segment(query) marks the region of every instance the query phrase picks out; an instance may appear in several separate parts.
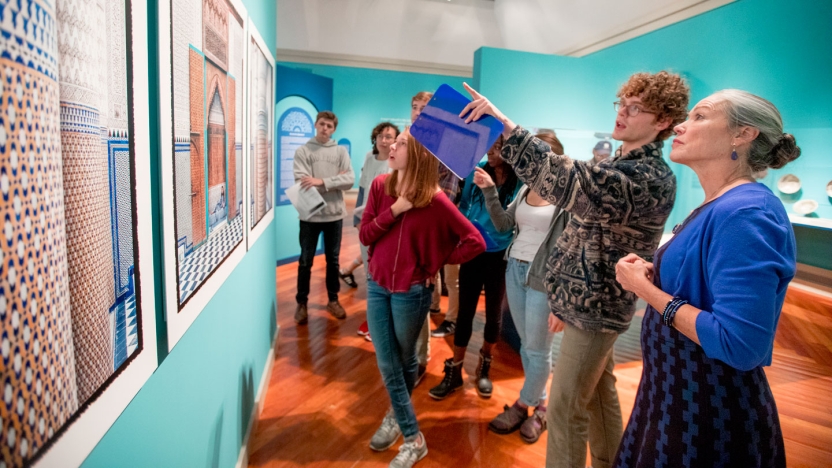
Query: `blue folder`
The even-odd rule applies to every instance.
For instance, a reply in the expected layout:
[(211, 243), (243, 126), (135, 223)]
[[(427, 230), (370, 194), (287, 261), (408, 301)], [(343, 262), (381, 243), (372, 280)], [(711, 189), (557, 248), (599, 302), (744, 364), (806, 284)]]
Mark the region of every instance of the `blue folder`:
[(492, 116), (487, 115), (474, 122), (465, 124), (465, 119), (459, 117), (460, 113), (471, 100), (448, 85), (443, 83), (437, 90), (430, 101), (410, 128), (411, 135), (424, 146), (459, 178), (467, 177), (497, 139), (503, 130), (503, 124)]

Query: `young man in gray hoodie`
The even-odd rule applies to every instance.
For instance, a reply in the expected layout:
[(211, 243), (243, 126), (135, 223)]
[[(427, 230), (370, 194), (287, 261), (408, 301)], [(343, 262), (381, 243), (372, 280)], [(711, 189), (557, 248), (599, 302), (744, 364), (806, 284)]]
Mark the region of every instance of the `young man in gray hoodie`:
[(319, 237), (323, 233), (326, 264), (326, 283), (328, 298), (327, 310), (338, 319), (344, 319), (347, 315), (338, 300), (339, 285), (339, 259), (343, 220), (347, 213), (342, 191), (350, 189), (354, 182), (354, 174), (349, 155), (344, 147), (339, 146), (331, 137), (337, 127), (338, 119), (332, 111), (323, 111), (318, 113), (315, 124), (316, 136), (295, 152), (293, 170), (295, 181), (300, 183), (302, 189), (314, 189), (319, 191), (326, 203), (326, 207), (307, 220), (300, 220), (300, 232), (299, 237), (301, 252), (298, 264), (297, 295), (296, 294), (297, 307), (294, 319), (298, 325), (306, 324), (308, 319), (307, 302), (310, 288), (311, 270)]

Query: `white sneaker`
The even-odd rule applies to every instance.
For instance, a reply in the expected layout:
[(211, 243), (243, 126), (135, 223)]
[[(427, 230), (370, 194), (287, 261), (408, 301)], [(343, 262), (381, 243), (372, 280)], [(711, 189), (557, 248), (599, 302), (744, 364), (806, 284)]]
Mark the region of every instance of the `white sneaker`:
[(416, 463), (422, 459), (427, 455), (428, 451), (424, 435), (420, 432), (414, 440), (403, 443), (399, 450), (399, 454), (393, 459), (389, 465), (389, 468), (410, 468)]
[(391, 447), (398, 439), (401, 434), (400, 428), (397, 422), (392, 408), (390, 408), (386, 414), (380, 426), (372, 437), (369, 445), (372, 450), (377, 451), (384, 451)]

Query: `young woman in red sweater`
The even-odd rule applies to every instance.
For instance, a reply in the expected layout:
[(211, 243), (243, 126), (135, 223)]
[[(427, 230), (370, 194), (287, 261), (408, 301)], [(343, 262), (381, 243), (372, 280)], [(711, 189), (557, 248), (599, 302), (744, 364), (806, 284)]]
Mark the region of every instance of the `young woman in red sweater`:
[(404, 433), (405, 441), (390, 467), (409, 467), (427, 455), (427, 447), (418, 425), (410, 397), (417, 375), (416, 339), (428, 314), (434, 286), (431, 282), (442, 265), (465, 263), (485, 250), (485, 242), (477, 230), (459, 211), (438, 187), (438, 161), (405, 130), (392, 146), (388, 163), (393, 172), (378, 177), (373, 181), (360, 228), (360, 242), (368, 247), (368, 283), (367, 316), (380, 372), (393, 405), (369, 444), (373, 450), (382, 451), (393, 445), (400, 435)]

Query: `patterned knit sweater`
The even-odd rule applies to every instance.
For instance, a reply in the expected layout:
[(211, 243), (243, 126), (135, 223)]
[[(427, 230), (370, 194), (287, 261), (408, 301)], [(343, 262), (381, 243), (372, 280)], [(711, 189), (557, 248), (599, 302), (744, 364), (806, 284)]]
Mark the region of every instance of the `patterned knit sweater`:
[(550, 152), (549, 146), (518, 126), (502, 148), (502, 157), (513, 166), (517, 176), (545, 199), (572, 214), (572, 218), (549, 257), (545, 282), (549, 295), (549, 304), (552, 312), (562, 320), (582, 330), (621, 333), (627, 330), (635, 310), (635, 295), (624, 290), (614, 277), (617, 260), (632, 252), (649, 261), (658, 246), (664, 227), (675, 201), (676, 179), (669, 167), (662, 158), (662, 141), (656, 141), (622, 155), (620, 147), (614, 157), (594, 165)]

